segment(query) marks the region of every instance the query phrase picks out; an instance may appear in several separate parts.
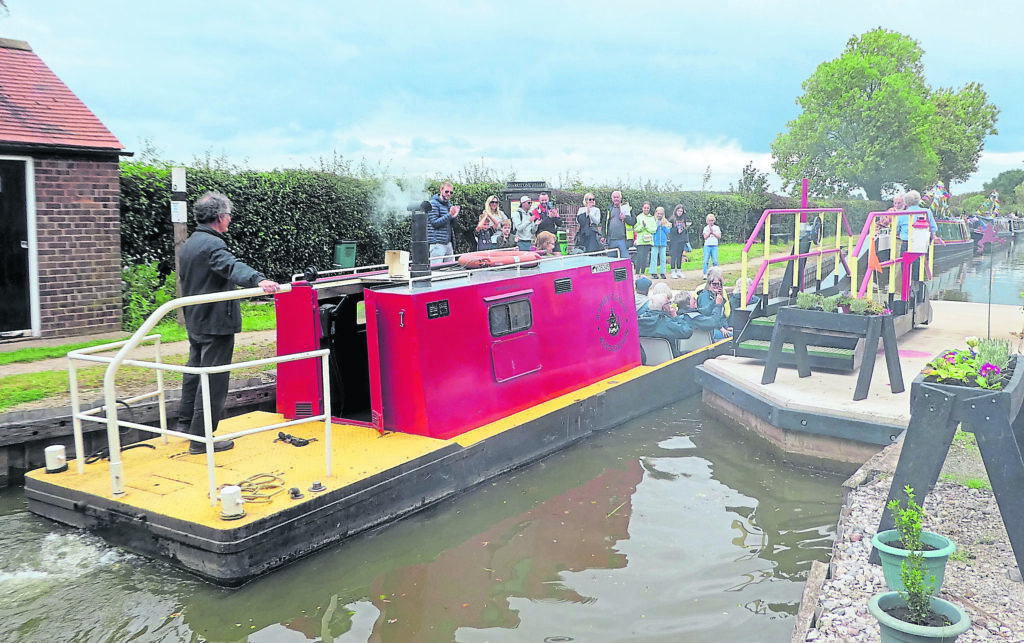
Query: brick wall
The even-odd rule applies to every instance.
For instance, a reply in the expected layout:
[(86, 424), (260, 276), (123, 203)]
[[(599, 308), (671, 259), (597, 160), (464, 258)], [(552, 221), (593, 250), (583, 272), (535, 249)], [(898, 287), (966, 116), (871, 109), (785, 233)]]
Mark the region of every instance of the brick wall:
[(34, 161), (41, 323), (43, 337), (54, 337), (114, 331), (121, 329), (120, 234), (119, 225), (119, 167), (116, 155), (104, 157), (37, 156)]

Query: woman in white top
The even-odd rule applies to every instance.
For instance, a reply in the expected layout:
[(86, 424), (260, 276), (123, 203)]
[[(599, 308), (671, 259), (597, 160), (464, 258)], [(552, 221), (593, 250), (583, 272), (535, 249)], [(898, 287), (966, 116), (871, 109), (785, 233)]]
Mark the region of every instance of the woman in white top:
[(596, 199), (592, 193), (587, 193), (584, 197), (585, 205), (578, 210), (576, 221), (578, 228), (575, 235), (575, 246), (586, 252), (595, 252), (603, 249), (598, 231), (600, 223), (600, 210), (595, 205)]

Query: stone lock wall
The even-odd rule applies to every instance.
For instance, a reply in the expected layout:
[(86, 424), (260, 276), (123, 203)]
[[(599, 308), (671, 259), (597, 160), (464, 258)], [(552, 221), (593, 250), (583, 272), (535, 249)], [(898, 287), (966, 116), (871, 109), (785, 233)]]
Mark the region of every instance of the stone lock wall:
[(56, 337), (116, 331), (121, 330), (121, 296), (119, 208), (120, 192), (118, 159), (115, 154), (96, 157), (37, 156), (34, 163), (41, 326), (42, 337)]

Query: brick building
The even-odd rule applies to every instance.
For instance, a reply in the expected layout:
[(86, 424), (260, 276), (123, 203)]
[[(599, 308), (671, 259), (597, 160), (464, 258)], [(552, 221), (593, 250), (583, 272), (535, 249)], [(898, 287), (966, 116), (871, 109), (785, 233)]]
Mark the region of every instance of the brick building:
[(23, 41), (0, 39), (0, 231), (0, 336), (27, 335), (51, 337), (120, 330), (121, 298), (119, 223), (119, 157), (125, 147)]

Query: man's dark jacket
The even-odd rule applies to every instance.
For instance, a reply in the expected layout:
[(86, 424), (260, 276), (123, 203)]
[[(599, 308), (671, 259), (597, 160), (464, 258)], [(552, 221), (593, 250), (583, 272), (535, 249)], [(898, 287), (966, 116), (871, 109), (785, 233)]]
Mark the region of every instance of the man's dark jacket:
[[(236, 286), (254, 287), (267, 277), (235, 258), (228, 250), (224, 237), (207, 224), (200, 224), (182, 247), (179, 256), (179, 275), (183, 296), (229, 291), (234, 290)], [(241, 320), (240, 301), (236, 299), (185, 307), (184, 314), (187, 329), (192, 333), (223, 335), (241, 332)]]

